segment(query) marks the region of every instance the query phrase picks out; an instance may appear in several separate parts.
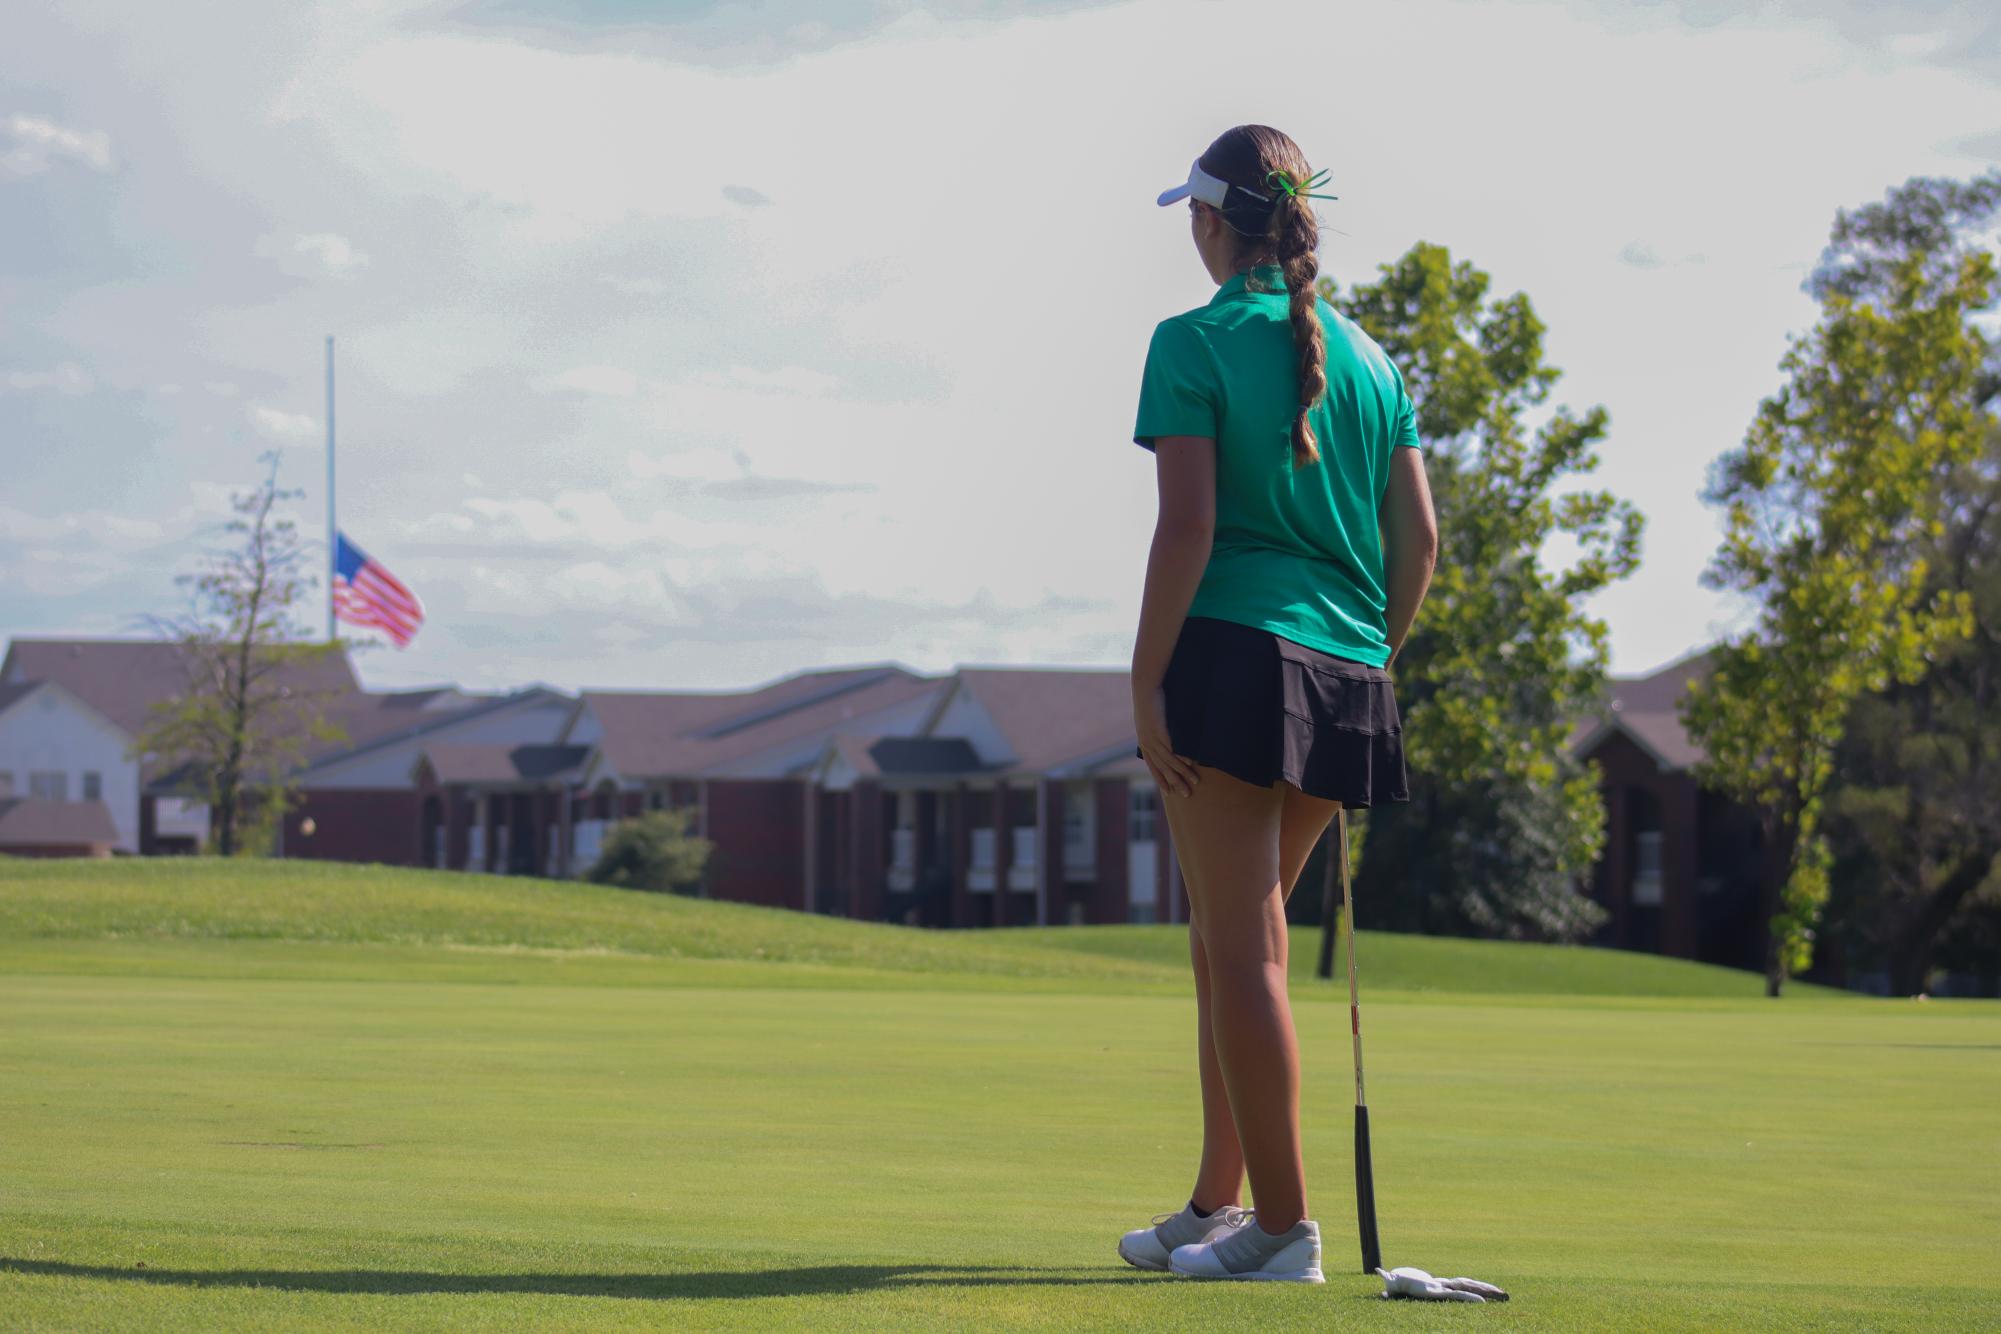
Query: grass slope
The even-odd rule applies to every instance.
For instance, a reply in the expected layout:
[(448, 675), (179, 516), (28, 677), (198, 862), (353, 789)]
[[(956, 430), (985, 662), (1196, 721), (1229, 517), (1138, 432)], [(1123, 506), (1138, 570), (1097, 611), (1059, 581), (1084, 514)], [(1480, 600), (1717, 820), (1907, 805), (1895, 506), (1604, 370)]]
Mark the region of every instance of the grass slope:
[(1347, 1018), (1339, 1005), (1299, 1006), (1307, 1163), (1331, 1281), (1324, 1286), (1208, 1284), (1128, 1271), (1110, 1251), (1117, 1234), (1184, 1199), (1200, 1132), (1192, 1072), (1193, 1013), (1171, 931), (920, 933), (564, 885), (279, 864), (0, 866), (0, 1329), (1194, 1328), (1227, 1322), (1274, 1329), (1982, 1329), (2001, 1298), (2001, 1005), (1730, 997), (1700, 971), (1661, 960), (1363, 936), (1363, 960), (1412, 983), (1518, 985), (1524, 992), (1364, 992), (1385, 1259), (1505, 1283), (1517, 1299), (1499, 1307), (1428, 1307), (1372, 1301), (1380, 1283), (1354, 1273)]
[[(463, 972), (466, 953), (508, 953), (552, 959), (581, 952), (637, 958), (787, 963), (925, 976), (935, 986), (1004, 978), (1186, 991), (1188, 985), (1187, 930), (1184, 926), (1014, 928), (996, 931), (926, 931), (568, 882), (321, 863), (156, 859), (131, 862), (17, 862), (0, 871), (0, 945), (35, 941), (46, 958), (49, 942), (274, 941), (419, 947), (406, 958), (415, 967), (428, 960)], [(1372, 995), (1381, 990), (1619, 996), (1757, 997), (1764, 986), (1760, 975), (1628, 952), (1361, 932), (1356, 946), (1364, 985)], [(1304, 997), (1325, 991), (1310, 978), (1320, 931), (1296, 929), (1291, 969)], [(1836, 990), (1799, 986), (1799, 995), (1842, 996)]]

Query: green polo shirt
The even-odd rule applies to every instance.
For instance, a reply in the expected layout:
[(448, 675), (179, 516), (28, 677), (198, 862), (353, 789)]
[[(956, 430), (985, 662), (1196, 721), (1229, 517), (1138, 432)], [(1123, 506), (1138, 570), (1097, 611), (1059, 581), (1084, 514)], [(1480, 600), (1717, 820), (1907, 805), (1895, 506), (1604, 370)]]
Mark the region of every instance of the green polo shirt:
[(1188, 613), (1251, 625), (1326, 653), (1381, 667), (1387, 660), (1385, 576), (1378, 517), (1393, 448), (1419, 446), (1414, 410), (1400, 372), (1369, 334), (1322, 300), (1317, 304), (1327, 341), (1327, 393), (1309, 417), (1321, 456), (1315, 465), (1294, 471), (1289, 437), (1298, 399), (1297, 363), (1281, 272), (1269, 265), (1226, 281), (1207, 305), (1161, 322), (1152, 336), (1142, 380), (1134, 441), (1150, 450), (1159, 436), (1194, 436), (1216, 441), (1216, 494), (1213, 551)]

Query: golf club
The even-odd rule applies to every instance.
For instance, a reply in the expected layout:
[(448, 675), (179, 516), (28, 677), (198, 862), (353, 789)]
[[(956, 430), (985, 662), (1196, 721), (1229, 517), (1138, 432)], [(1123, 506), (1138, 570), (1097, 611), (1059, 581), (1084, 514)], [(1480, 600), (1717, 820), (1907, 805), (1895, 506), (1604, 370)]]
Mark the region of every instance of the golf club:
[(1345, 921), (1356, 1095), (1355, 1128), (1356, 1199), (1362, 1256), (1362, 1272), (1369, 1275), (1379, 1270), (1381, 1259), (1374, 1199), (1368, 1111), (1365, 1098), (1355, 948), (1355, 922), (1352, 900), (1345, 806), (1336, 812), (1337, 850), (1340, 860), (1343, 917)]

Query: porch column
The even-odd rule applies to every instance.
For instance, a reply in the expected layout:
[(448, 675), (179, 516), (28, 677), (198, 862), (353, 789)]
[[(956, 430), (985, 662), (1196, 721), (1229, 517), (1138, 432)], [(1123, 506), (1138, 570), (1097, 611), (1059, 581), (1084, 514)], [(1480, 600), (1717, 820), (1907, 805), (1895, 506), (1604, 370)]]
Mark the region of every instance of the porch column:
[(1699, 948), (1699, 897), (1697, 888), (1699, 819), (1698, 788), (1692, 777), (1684, 773), (1665, 777), (1661, 797), (1661, 818), (1663, 871), (1662, 954), (1694, 960)]
[(1088, 919), (1094, 922), (1121, 923), (1131, 921), (1129, 832), (1128, 825), (1129, 793), (1127, 781), (1119, 779), (1101, 779), (1094, 783), (1096, 820), (1097, 883), (1092, 895), (1093, 911)]
[(993, 818), (995, 853), (994, 876), (995, 880), (993, 925), (997, 927), (1006, 925), (1008, 920), (1007, 904), (1009, 871), (1012, 863), (1012, 844), (1008, 813), (1008, 786), (1004, 780), (996, 780), (993, 791)]
[(802, 911), (812, 912), (817, 899), (816, 890), (817, 868), (816, 864), (817, 842), (818, 786), (810, 776), (802, 782)]
[(467, 816), (463, 795), (456, 787), (440, 786), (438, 790), (443, 809), (443, 845), (440, 869), (465, 869), (467, 846), (466, 834)]
[(969, 828), (969, 791), (965, 782), (955, 782), (947, 795), (949, 826), (948, 861), (950, 872), (950, 924), (955, 927), (965, 927), (971, 924), (971, 906), (969, 888), (970, 845)]
[(883, 854), (885, 837), (882, 796), (878, 779), (857, 779), (854, 785), (854, 840), (856, 881), (854, 889), (855, 915), (865, 920), (880, 920), (883, 911), (882, 892), (885, 860)]
[(1052, 903), (1063, 913), (1063, 921), (1067, 923), (1064, 864), (1065, 824), (1064, 784), (1044, 776), (1039, 782), (1038, 823), (1039, 860), (1038, 874), (1037, 919), (1039, 925), (1049, 925)]

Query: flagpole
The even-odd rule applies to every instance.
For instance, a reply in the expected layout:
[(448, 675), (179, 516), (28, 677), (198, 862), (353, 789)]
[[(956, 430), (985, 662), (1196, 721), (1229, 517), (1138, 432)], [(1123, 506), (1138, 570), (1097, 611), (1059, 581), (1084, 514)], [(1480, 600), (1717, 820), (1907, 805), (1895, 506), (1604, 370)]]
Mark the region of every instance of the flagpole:
[(338, 540), (335, 516), (335, 418), (334, 395), (334, 337), (328, 334), (326, 341), (327, 520), (328, 564), (327, 599), (327, 623), (329, 644), (336, 640), (334, 604), (334, 580), (337, 568), (337, 552)]

